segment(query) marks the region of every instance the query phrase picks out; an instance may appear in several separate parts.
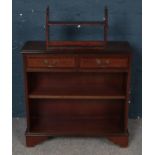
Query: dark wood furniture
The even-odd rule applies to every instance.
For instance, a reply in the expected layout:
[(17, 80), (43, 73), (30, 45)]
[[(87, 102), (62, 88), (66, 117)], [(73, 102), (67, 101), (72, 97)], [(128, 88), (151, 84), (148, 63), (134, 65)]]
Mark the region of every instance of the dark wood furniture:
[[(31, 41), (26, 43), (22, 49), (24, 64), (25, 86), (26, 109), (27, 119), (26, 142), (27, 146), (33, 146), (45, 140), (49, 137), (60, 136), (104, 136), (123, 147), (128, 146), (128, 105), (130, 88), (130, 74), (131, 52), (130, 45), (126, 42), (107, 42), (108, 24), (108, 11), (105, 7), (105, 18), (103, 22), (58, 22), (49, 21), (49, 8), (47, 8), (46, 15), (46, 42), (38, 41)], [(104, 29), (104, 40), (100, 41), (50, 41), (49, 36), (49, 27), (53, 25), (76, 25), (92, 26), (101, 25)]]
[(60, 43), (54, 46), (48, 50), (46, 48), (46, 42), (38, 41), (30, 41), (25, 44), (22, 50), (24, 63), (25, 85), (25, 92), (27, 116), (26, 145), (29, 146), (33, 146), (45, 140), (49, 137), (60, 136), (101, 136), (106, 137), (115, 143), (123, 147), (128, 146), (128, 105), (130, 89), (130, 74), (131, 52), (130, 45), (126, 42), (110, 42), (105, 46), (100, 42), (94, 42), (87, 47), (80, 46), (68, 46)]
[[(98, 45), (101, 46), (106, 45), (108, 41), (108, 10), (107, 5), (104, 10), (104, 20), (102, 21), (78, 21), (74, 22), (70, 21), (50, 21), (49, 12), (49, 7), (47, 7), (46, 12), (46, 48), (47, 50), (51, 48), (53, 48), (53, 46), (63, 46), (61, 45), (68, 46), (81, 46), (86, 47), (91, 46), (89, 47)], [(50, 40), (50, 27), (55, 26), (53, 25), (70, 26), (102, 26), (104, 31), (103, 32), (103, 40), (101, 41), (58, 41)]]

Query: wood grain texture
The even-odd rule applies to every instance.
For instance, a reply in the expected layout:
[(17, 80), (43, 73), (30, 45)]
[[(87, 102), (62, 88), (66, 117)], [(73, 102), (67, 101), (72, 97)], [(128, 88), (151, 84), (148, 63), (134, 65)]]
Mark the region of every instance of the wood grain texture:
[[(51, 136), (102, 136), (106, 137), (115, 143), (123, 147), (126, 147), (128, 143), (128, 135), (127, 131), (128, 127), (128, 105), (130, 85), (131, 50), (128, 42), (109, 42), (106, 48), (101, 46), (96, 43), (89, 47), (75, 46), (68, 46), (65, 44), (54, 45), (52, 49), (46, 50), (45, 42), (28, 42), (24, 45), (22, 53), (23, 53), (24, 65), (25, 84), (27, 115), (27, 123), (26, 140), (27, 146), (33, 146), (45, 140)], [(48, 67), (53, 64), (55, 67)]]
[(37, 144), (42, 142), (48, 139), (48, 136), (32, 135), (30, 135), (26, 134), (26, 146), (29, 147), (33, 147)]
[(72, 68), (76, 66), (76, 62), (75, 57), (71, 56), (53, 56), (45, 55), (41, 55), (39, 56), (28, 56), (27, 59), (27, 67), (30, 68), (56, 68), (54, 67), (59, 68)]
[(128, 140), (129, 142), (128, 138), (128, 134), (124, 135), (115, 136), (117, 135), (113, 136), (107, 136), (108, 139), (114, 143), (119, 145), (119, 146), (124, 148), (128, 147), (128, 142), (129, 144)]
[[(120, 41), (108, 41), (108, 44), (105, 46), (103, 46), (103, 41), (88, 41), (90, 42), (88, 43), (93, 45), (91, 47), (87, 46), (85, 47), (79, 46), (81, 45), (74, 47), (76, 46), (69, 46), (65, 45), (64, 41), (54, 41), (53, 43), (54, 45), (48, 51), (46, 48), (46, 42), (44, 41), (27, 41), (24, 45), (22, 49), (22, 53), (29, 53), (33, 54), (38, 53), (47, 54), (51, 53), (52, 54), (56, 53), (56, 54), (60, 53), (61, 54), (70, 54), (68, 53), (75, 54), (86, 54), (87, 56), (87, 53), (92, 54), (98, 55), (103, 54), (109, 54), (107, 55), (116, 54), (125, 55), (127, 56), (131, 54), (131, 48), (128, 42), (124, 41), (118, 42)], [(72, 42), (74, 42), (73, 40)]]
[[(90, 22), (82, 21), (50, 21), (49, 18), (50, 20), (49, 14), (50, 10), (49, 12), (49, 7), (47, 7), (46, 12), (46, 28), (45, 26), (46, 30), (46, 49), (49, 49), (55, 45), (57, 45), (52, 41), (50, 41), (50, 33), (49, 35), (50, 31), (49, 32), (50, 27), (51, 27), (55, 25), (70, 26), (82, 26), (80, 25), (85, 26), (102, 26), (104, 30), (104, 34), (103, 36), (104, 40), (102, 42), (102, 46), (103, 46), (107, 45), (108, 29), (108, 9), (109, 8), (105, 7), (104, 12), (104, 20), (102, 21), (93, 21), (95, 22), (89, 21)], [(87, 42), (79, 41), (74, 42), (72, 41), (63, 41), (62, 43), (66, 46), (79, 46), (86, 47), (90, 46), (90, 47), (94, 46), (93, 42), (85, 41)]]
[(109, 57), (111, 56), (107, 57), (103, 56), (101, 58), (101, 56), (99, 57), (84, 57), (80, 58), (80, 67), (83, 68), (127, 68), (128, 66), (128, 59), (124, 57), (125, 58), (115, 57)]

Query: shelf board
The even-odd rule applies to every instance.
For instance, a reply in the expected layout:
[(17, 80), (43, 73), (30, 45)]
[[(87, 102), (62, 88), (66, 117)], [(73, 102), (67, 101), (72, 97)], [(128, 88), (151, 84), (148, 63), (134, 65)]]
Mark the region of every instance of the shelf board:
[(47, 118), (32, 118), (32, 122), (30, 132), (38, 133), (38, 132), (51, 134), (54, 135), (77, 135), (100, 135), (104, 133), (119, 133), (123, 132), (123, 123), (122, 118), (115, 118), (97, 119), (75, 119), (77, 120), (71, 119), (64, 119), (60, 120)]
[(63, 96), (57, 95), (42, 95), (32, 94), (28, 96), (30, 97), (28, 98), (33, 99), (125, 99), (125, 96), (81, 96), (73, 95), (71, 96), (67, 95)]
[(28, 97), (31, 99), (124, 99), (126, 98), (125, 94), (121, 93), (123, 92), (117, 91), (113, 91), (113, 92), (111, 91), (107, 92), (109, 91), (97, 90), (93, 90), (93, 92), (82, 90), (67, 90), (67, 93), (65, 90), (59, 89), (61, 90), (56, 90), (56, 89), (52, 91), (53, 90), (47, 90), (41, 89), (43, 90), (36, 90), (29, 94)]

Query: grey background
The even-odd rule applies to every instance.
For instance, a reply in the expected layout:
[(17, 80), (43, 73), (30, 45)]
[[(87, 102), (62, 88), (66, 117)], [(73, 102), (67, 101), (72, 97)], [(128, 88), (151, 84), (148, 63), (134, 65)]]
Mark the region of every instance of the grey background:
[[(132, 47), (133, 51), (132, 73), (131, 84), (131, 103), (129, 112), (129, 116), (133, 118), (140, 117), (142, 116), (142, 91), (141, 93), (142, 85), (142, 64), (141, 66), (142, 61), (141, 56), (142, 58), (142, 31), (141, 33), (142, 25), (141, 27), (142, 18), (141, 20), (142, 15), (141, 0), (13, 0), (13, 10), (12, 14), (13, 18), (12, 28), (13, 32), (13, 36), (12, 40), (13, 44), (12, 50), (13, 54), (13, 89), (13, 117), (21, 117), (25, 116), (24, 94), (23, 77), (23, 70), (22, 57), (20, 53), (23, 45), (26, 41), (31, 40), (45, 40), (45, 10), (47, 5), (49, 5), (51, 9), (50, 15), (52, 15), (52, 20), (73, 20), (71, 21), (82, 20), (86, 21), (93, 20), (91, 21), (103, 20), (103, 14), (104, 6), (107, 5), (109, 9), (109, 23), (110, 27), (109, 34), (109, 40), (118, 40), (129, 41)], [(102, 39), (102, 29), (98, 28), (83, 28), (78, 29), (74, 27), (67, 28), (65, 27), (52, 28), (52, 36), (54, 39), (69, 40), (74, 40), (83, 39), (90, 40), (94, 39), (97, 40)]]

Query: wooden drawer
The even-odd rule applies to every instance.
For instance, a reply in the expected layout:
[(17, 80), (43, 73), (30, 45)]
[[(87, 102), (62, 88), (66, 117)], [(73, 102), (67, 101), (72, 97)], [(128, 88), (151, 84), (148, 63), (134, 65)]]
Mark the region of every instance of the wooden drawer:
[(73, 56), (50, 56), (43, 55), (41, 56), (27, 56), (26, 58), (26, 62), (27, 68), (72, 68), (76, 66), (75, 57)]
[(126, 57), (97, 57), (93, 56), (95, 57), (81, 57), (80, 60), (80, 68), (127, 68), (128, 66), (128, 58)]

